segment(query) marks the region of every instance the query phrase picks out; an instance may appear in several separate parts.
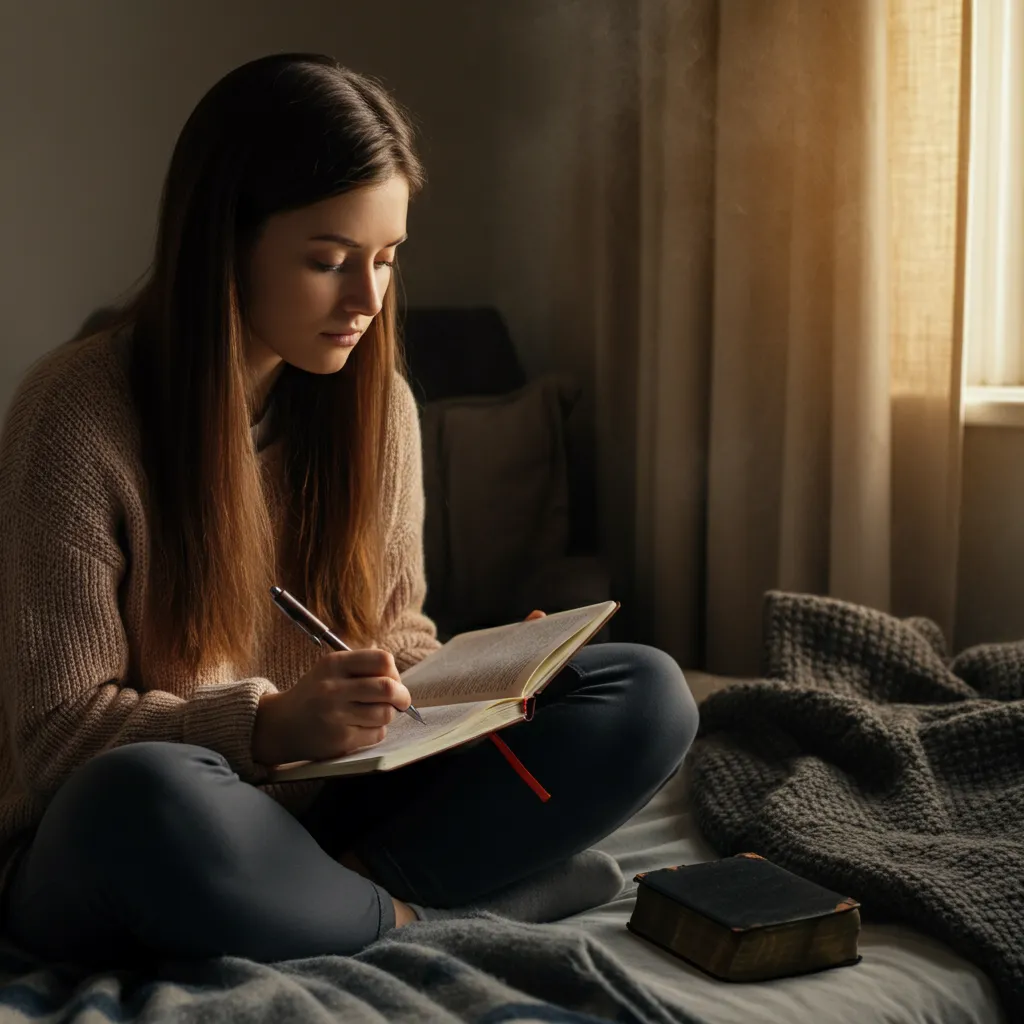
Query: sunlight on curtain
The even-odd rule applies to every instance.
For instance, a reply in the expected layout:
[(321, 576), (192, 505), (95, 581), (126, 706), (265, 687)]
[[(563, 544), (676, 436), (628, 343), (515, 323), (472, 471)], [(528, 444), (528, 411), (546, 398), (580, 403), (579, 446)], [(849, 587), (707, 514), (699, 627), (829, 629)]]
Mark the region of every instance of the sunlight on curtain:
[(892, 608), (900, 614), (925, 614), (937, 620), (951, 640), (955, 621), (956, 565), (959, 526), (962, 431), (963, 318), (969, 103), (960, 98), (968, 94), (969, 60), (964, 52), (969, 40), (963, 0), (898, 0), (889, 4), (889, 135), (891, 268), (889, 329), (892, 378)]
[(707, 665), (715, 671), (741, 673), (757, 670), (762, 594), (772, 587), (826, 594), (902, 614), (928, 614), (951, 635), (954, 617), (961, 428), (962, 250), (965, 199), (964, 0), (773, 1), (728, 0), (720, 6), (713, 335), (708, 485)]
[[(901, 614), (928, 614), (951, 635), (954, 616), (960, 474), (963, 269), (969, 70), (968, 0), (638, 0), (636, 34), (638, 131), (634, 136), (627, 120), (603, 157), (607, 218), (595, 234), (607, 271), (595, 278), (598, 415), (604, 538), (617, 569), (616, 592), (635, 609), (629, 636), (662, 647), (687, 666), (740, 676), (758, 669), (763, 594), (774, 588), (829, 595)], [(611, 34), (598, 70), (635, 37)], [(604, 93), (595, 71), (594, 103), (599, 112), (623, 92)]]

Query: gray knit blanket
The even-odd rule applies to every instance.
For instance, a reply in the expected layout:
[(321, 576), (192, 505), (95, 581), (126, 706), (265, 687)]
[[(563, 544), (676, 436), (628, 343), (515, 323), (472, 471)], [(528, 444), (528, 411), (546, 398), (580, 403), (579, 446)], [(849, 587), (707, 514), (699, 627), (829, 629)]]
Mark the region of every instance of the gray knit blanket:
[(740, 683), (712, 695), (701, 706), (702, 727), (691, 758), (694, 805), (702, 832), (722, 856), (752, 850), (793, 871), (861, 901), (864, 919), (900, 921), (938, 938), (989, 973), (1013, 1021), (1024, 1021), (1024, 642), (980, 645), (949, 659), (938, 627), (927, 619), (901, 619), (837, 600), (771, 591), (765, 596), (763, 680)]
[(232, 957), (166, 964), (153, 973), (91, 973), (64, 965), (42, 965), (8, 945), (0, 945), (0, 1019), (7, 1024), (76, 1021), (85, 1024), (200, 1024), (205, 1021), (220, 1024), (290, 1024), (439, 1022), (592, 1024), (601, 1020), (625, 1024), (704, 1024), (679, 1005), (670, 1006), (637, 983), (602, 945), (568, 926), (524, 924), (481, 913), (471, 918), (415, 924), (391, 933), (355, 957), (323, 956), (269, 965)]

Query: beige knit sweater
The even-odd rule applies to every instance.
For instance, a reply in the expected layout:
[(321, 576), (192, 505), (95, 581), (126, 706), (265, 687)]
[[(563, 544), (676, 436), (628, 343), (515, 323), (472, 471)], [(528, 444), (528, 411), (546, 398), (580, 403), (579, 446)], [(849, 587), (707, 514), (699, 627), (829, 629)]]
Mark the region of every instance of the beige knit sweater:
[[(179, 741), (208, 747), (223, 754), (242, 779), (259, 784), (265, 772), (251, 758), (251, 732), (260, 695), (292, 686), (317, 660), (320, 649), (282, 616), (275, 616), (269, 635), (246, 666), (225, 664), (202, 678), (187, 677), (143, 660), (139, 641), (148, 567), (149, 517), (137, 422), (128, 386), (129, 335), (100, 335), (54, 349), (32, 368), (14, 396), (0, 440), (0, 644), (0, 887), (12, 856), (39, 821), (50, 798), (70, 772), (97, 753), (125, 743), (147, 740)], [(400, 670), (418, 661), (438, 646), (434, 626), (421, 612), (425, 591), (422, 546), (423, 502), (419, 424), (409, 385), (399, 379), (384, 451), (387, 570), (380, 646), (392, 652)], [(281, 524), (280, 445), (273, 443), (258, 453), (275, 522)], [(316, 784), (265, 787), (293, 812), (309, 801)]]

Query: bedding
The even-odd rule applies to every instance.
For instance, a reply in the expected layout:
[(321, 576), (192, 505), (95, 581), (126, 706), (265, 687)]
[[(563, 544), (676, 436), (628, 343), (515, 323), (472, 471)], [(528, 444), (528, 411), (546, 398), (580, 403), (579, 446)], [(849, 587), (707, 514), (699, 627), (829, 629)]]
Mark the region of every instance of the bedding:
[[(804, 976), (747, 984), (720, 982), (625, 930), (635, 900), (629, 891), (613, 902), (564, 921), (599, 942), (627, 968), (634, 982), (669, 1005), (682, 1006), (708, 1024), (936, 1024), (1008, 1024), (991, 981), (983, 971), (951, 951), (948, 946), (909, 927), (868, 922), (862, 925), (859, 964)], [(717, 854), (702, 835), (694, 813), (690, 769), (686, 765), (645, 809), (598, 846), (617, 858), (628, 880), (641, 871), (714, 859)]]
[[(0, 940), (0, 1021), (29, 1024), (54, 1021), (155, 1023), (159, 1022), (364, 1021), (578, 1022), (610, 1020), (640, 1024), (851, 1024), (1008, 1024), (991, 978), (944, 943), (904, 924), (867, 921), (862, 927), (859, 965), (794, 978), (740, 985), (718, 981), (626, 931), (636, 885), (632, 884), (618, 899), (556, 925), (527, 925), (487, 916), (419, 924), (403, 929), (353, 958), (319, 957), (269, 966), (231, 957), (196, 963), (167, 963), (147, 976), (120, 972), (89, 973), (69, 966), (41, 964)], [(693, 788), (693, 763), (689, 760), (643, 810), (598, 846), (617, 858), (628, 881), (639, 871), (712, 859), (717, 855), (698, 827)], [(739, 693), (752, 684), (710, 679), (690, 680), (698, 698), (710, 689)]]
[[(171, 1022), (347, 1021), (551, 1021), (572, 1024), (605, 1019), (623, 1022), (681, 1024), (1006, 1024), (992, 983), (983, 972), (939, 942), (906, 927), (867, 923), (861, 933), (861, 964), (807, 976), (746, 985), (721, 983), (626, 931), (634, 900), (628, 890), (618, 899), (556, 925), (525, 925), (496, 919), (431, 922), (401, 930), (396, 939), (377, 943), (358, 958), (320, 957), (270, 966), (233, 958), (194, 964), (170, 963), (148, 976), (109, 972), (91, 974), (63, 965), (40, 965), (10, 946), (0, 946), (0, 1021), (21, 1024), (61, 1021), (145, 1024)], [(640, 813), (599, 845), (618, 860), (628, 880), (642, 870), (711, 859), (716, 855), (700, 833), (693, 812), (689, 769), (685, 766)]]
[(912, 926), (941, 940), (989, 973), (1012, 1020), (1024, 1020), (1024, 691), (1024, 643), (987, 644), (947, 657), (940, 629), (926, 619), (901, 620), (866, 607), (813, 595), (770, 592), (765, 599), (765, 654), (761, 680), (738, 684), (711, 696), (701, 707), (701, 736), (691, 754), (696, 817), (704, 834), (722, 856), (750, 848), (795, 872), (860, 900), (864, 918)]
[(451, 1021), (585, 1024), (605, 1020), (643, 1024), (705, 1024), (684, 1008), (652, 995), (592, 938), (560, 925), (528, 925), (482, 914), (474, 917), (417, 924), (399, 930), (353, 957), (322, 956), (267, 965), (232, 957), (166, 963), (148, 975), (119, 972), (88, 973), (62, 965), (42, 966), (8, 946), (0, 949), (0, 1021), (13, 1022), (73, 1021), (92, 1024), (154, 1024), (216, 1021), (220, 1024), (295, 1021), (305, 1024)]

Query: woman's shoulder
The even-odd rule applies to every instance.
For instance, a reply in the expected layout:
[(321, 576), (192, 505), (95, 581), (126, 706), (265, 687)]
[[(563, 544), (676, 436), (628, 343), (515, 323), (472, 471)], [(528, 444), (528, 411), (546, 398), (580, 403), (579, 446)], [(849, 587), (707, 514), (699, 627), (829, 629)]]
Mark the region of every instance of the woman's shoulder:
[(412, 389), (408, 380), (401, 372), (397, 371), (392, 375), (392, 387), (389, 405), (390, 411), (388, 428), (390, 432), (399, 436), (418, 432), (419, 426), (419, 417), (417, 404)]
[(9, 406), (0, 441), (0, 513), (9, 514), (15, 506), (39, 510), (87, 503), (93, 507), (104, 506), (126, 487), (137, 486), (139, 459), (139, 428), (129, 382), (127, 357), (129, 340), (122, 332), (100, 334), (60, 345), (36, 361), (25, 374)]
[(406, 410), (409, 406), (415, 407), (415, 400), (411, 386), (405, 373), (401, 369), (397, 369), (392, 372), (391, 383), (391, 398), (393, 403)]
[[(389, 413), (384, 445), (384, 457), (381, 462), (382, 506), (389, 509), (396, 515), (402, 515), (399, 505), (409, 500), (420, 501), (422, 455), (418, 406), (409, 383), (402, 374), (396, 373), (392, 380), (392, 391), (388, 405)], [(409, 514), (415, 516), (415, 508)]]
[(129, 380), (128, 365), (130, 334), (123, 330), (106, 331), (59, 345), (36, 360), (25, 373), (10, 402), (4, 426), (5, 442), (26, 438), (40, 432), (50, 435), (96, 440), (97, 433), (110, 436), (112, 443), (120, 444), (127, 439), (124, 435), (137, 427)]
[(421, 443), (418, 407), (409, 382), (401, 372), (396, 371), (392, 378), (391, 392), (388, 403), (384, 442), (384, 462), (390, 466), (386, 471), (391, 474), (407, 472), (408, 464), (412, 459), (419, 460)]

